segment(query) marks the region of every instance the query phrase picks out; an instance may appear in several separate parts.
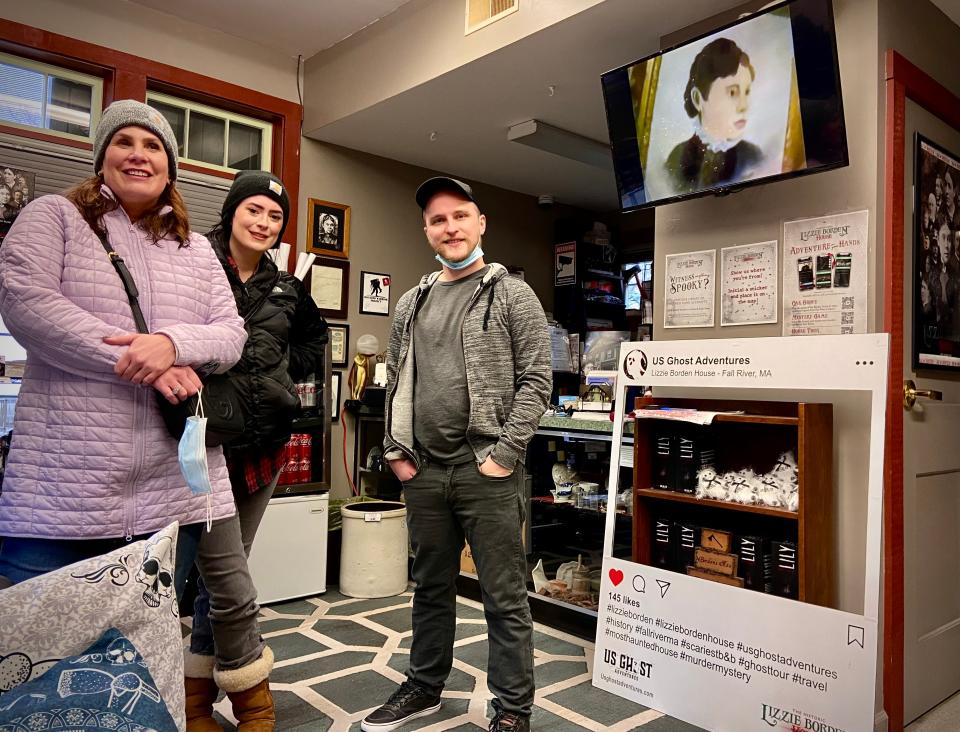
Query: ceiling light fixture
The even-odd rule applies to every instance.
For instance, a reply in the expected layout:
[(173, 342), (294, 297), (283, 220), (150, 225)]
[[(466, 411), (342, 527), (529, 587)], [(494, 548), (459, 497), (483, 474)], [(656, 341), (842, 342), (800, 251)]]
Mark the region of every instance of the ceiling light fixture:
[(438, 136), (438, 132), (436, 131), (431, 131), (429, 134), (429, 140), (432, 142), (437, 140)]
[(520, 143), (593, 166), (608, 170), (612, 170), (612, 158), (609, 146), (601, 142), (536, 120), (530, 120), (509, 126), (507, 140)]

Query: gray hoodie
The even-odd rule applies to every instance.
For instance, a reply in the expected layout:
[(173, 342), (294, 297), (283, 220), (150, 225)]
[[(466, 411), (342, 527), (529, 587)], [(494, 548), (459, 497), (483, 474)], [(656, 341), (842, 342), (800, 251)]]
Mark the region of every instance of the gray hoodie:
[[(524, 458), (527, 445), (535, 432), (548, 403), (552, 388), (550, 345), (544, 311), (532, 289), (524, 282), (508, 275), (504, 266), (493, 262), (473, 293), (461, 328), (470, 410), (466, 438), (480, 464), (488, 455), (501, 466), (512, 469)], [(423, 276), (418, 286), (403, 294), (396, 306), (386, 361), (388, 377), (384, 453), (389, 460), (407, 456), (420, 467), (413, 440), (413, 321), (440, 271)]]

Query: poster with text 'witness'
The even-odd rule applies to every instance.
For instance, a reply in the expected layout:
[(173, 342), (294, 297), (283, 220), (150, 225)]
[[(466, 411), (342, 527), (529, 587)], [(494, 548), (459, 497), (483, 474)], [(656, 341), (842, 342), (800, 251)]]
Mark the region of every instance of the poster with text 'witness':
[(664, 297), (664, 328), (710, 327), (714, 325), (715, 292), (716, 284), (716, 250), (706, 250), (666, 256), (666, 275)]
[(869, 211), (862, 211), (785, 222), (783, 233), (783, 335), (829, 335), (863, 333), (867, 331), (867, 259)]
[[(889, 337), (885, 334), (629, 342), (621, 344), (612, 445), (623, 439), (626, 389), (642, 383), (664, 397), (659, 406), (647, 406), (645, 424), (663, 420), (700, 457), (709, 441), (714, 465), (764, 478), (746, 495), (739, 492), (746, 477), (709, 468), (700, 471), (690, 494), (677, 496), (682, 447), (672, 475), (660, 456), (663, 431), (634, 432), (637, 438), (657, 447), (652, 459), (636, 459), (634, 476), (638, 544), (632, 548), (638, 562), (613, 557), (616, 515), (607, 512), (593, 675), (595, 686), (707, 730), (722, 732), (872, 732), (874, 725), (880, 585), (882, 497)], [(798, 433), (819, 421), (821, 434), (832, 424), (845, 442), (845, 456), (858, 455), (855, 475), (840, 473), (841, 484), (819, 488), (843, 493), (852, 504), (839, 514), (844, 533), (814, 537), (803, 525), (835, 519), (811, 510), (810, 460), (822, 460)], [(742, 415), (671, 408), (669, 393), (700, 400), (736, 398), (742, 392)], [(818, 592), (833, 585), (834, 575), (842, 587), (858, 576), (864, 584), (841, 598)], [(769, 493), (788, 471), (781, 490), (796, 482), (799, 506)], [(607, 502), (615, 501), (621, 464), (613, 453), (607, 489)], [(784, 401), (775, 420), (760, 405)], [(701, 425), (716, 422), (684, 433), (682, 420)], [(721, 495), (713, 491), (720, 479), (727, 484)], [(830, 379), (823, 379), (823, 365), (829, 363)]]

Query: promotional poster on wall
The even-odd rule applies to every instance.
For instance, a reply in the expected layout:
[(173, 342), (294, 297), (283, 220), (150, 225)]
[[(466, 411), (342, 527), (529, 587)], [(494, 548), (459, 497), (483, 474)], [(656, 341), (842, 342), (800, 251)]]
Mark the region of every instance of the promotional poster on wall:
[(914, 177), (915, 211), (922, 212), (914, 217), (913, 367), (947, 370), (960, 369), (960, 195), (960, 157), (918, 134), (915, 145), (915, 166)]
[(714, 321), (716, 274), (716, 250), (706, 250), (666, 256), (666, 277), (664, 295), (664, 328), (713, 327)]
[(359, 310), (361, 314), (368, 314), (389, 316), (391, 279), (390, 274), (362, 271), (361, 276), (361, 298)]
[(773, 323), (777, 322), (777, 257), (778, 241), (769, 241), (761, 243), (731, 247), (721, 249), (721, 326)]
[(867, 285), (869, 210), (820, 217), (786, 222), (783, 227), (783, 335), (842, 335), (867, 332)]

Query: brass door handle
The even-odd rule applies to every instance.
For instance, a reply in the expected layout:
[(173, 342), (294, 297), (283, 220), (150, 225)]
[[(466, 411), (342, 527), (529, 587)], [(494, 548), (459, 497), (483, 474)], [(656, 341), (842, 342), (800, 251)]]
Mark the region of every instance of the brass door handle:
[(909, 410), (913, 408), (918, 397), (926, 398), (937, 401), (942, 400), (942, 392), (935, 390), (920, 390), (916, 389), (916, 384), (911, 380), (905, 380), (903, 386), (903, 405), (905, 410)]

